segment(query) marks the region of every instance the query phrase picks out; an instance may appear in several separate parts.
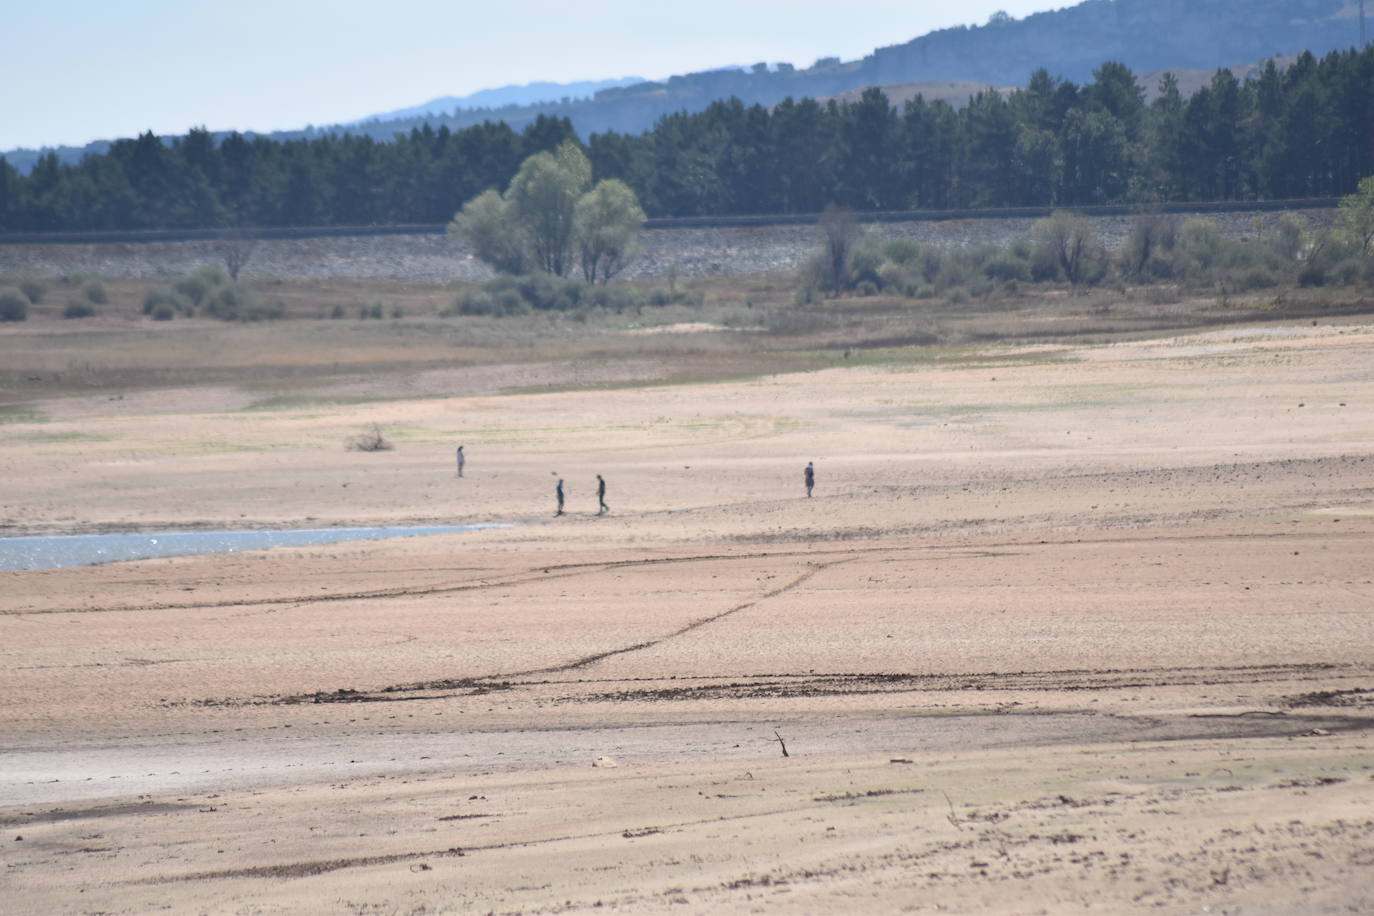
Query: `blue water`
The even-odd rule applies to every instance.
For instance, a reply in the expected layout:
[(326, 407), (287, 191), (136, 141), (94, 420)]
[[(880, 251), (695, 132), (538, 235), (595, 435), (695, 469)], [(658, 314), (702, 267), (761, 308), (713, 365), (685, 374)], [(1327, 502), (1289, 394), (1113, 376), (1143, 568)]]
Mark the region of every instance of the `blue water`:
[(16, 537), (0, 538), (0, 570), (25, 570), (73, 567), (127, 560), (263, 549), (285, 546), (301, 546), (461, 532), (501, 526), (495, 523), (452, 526), (330, 528), (326, 529), (163, 532), (157, 533)]

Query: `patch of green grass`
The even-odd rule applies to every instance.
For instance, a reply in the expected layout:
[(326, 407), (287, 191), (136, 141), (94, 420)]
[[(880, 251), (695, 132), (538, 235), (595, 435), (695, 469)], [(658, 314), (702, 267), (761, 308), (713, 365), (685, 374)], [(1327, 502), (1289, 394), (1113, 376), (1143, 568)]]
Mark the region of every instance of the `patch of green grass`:
[[(420, 394), (333, 395), (274, 395), (257, 400), (242, 408), (239, 412), (267, 412), (319, 408), (329, 408), (382, 403), (390, 403), (419, 400), (432, 400), (447, 396), (439, 393)], [(301, 414), (297, 419), (318, 418), (326, 414)]]
[(128, 449), (128, 453), (139, 456), (194, 456), (216, 454), (249, 453), (267, 452), (277, 448), (288, 447), (284, 444), (278, 443), (259, 445), (249, 445), (241, 443), (210, 440), (192, 443), (169, 443), (163, 446), (150, 445)]
[(38, 431), (36, 432), (18, 434), (8, 437), (11, 441), (19, 441), (41, 443), (74, 442), (95, 442), (114, 441), (112, 436), (85, 433), (77, 431), (57, 432)]
[(30, 406), (26, 405), (0, 405), (0, 424), (22, 424), (51, 422), (48, 418), (43, 416)]

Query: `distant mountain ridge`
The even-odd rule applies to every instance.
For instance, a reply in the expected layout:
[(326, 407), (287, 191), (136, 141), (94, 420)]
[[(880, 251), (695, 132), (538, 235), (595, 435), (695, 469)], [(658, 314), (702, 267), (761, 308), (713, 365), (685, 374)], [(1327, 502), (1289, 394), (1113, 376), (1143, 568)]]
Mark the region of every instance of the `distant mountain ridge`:
[(421, 105), (367, 116), (347, 124), (360, 125), (375, 121), (387, 121), (428, 116), (444, 116), (459, 110), (479, 110), (590, 98), (603, 89), (616, 88), (646, 82), (642, 77), (631, 76), (612, 79), (560, 83), (543, 81), (481, 90), (465, 96), (447, 96), (434, 99)]
[[(826, 98), (870, 86), (955, 81), (995, 86), (1024, 86), (1031, 72), (1043, 67), (1053, 76), (1083, 83), (1091, 79), (1092, 70), (1105, 61), (1119, 61), (1138, 73), (1168, 70), (1209, 70), (1307, 51), (1320, 55), (1358, 45), (1362, 26), (1355, 0), (1086, 0), (1078, 5), (1017, 19), (997, 14), (985, 25), (937, 30), (901, 44), (879, 48), (861, 60), (846, 62), (828, 57), (803, 70), (788, 64), (708, 71), (598, 90), (591, 98), (550, 100), (410, 115), (337, 126), (265, 134), (280, 141), (337, 133), (365, 134), (383, 140), (425, 125), (458, 129), (487, 121), (504, 121), (519, 131), (543, 115), (568, 118), (582, 136), (610, 131), (639, 134), (667, 114), (702, 111), (714, 101), (735, 97), (748, 104), (774, 105), (788, 97)], [(85, 152), (104, 152), (108, 140), (57, 151), (62, 159), (76, 162)], [(26, 172), (41, 152), (28, 150), (6, 154), (12, 164)]]

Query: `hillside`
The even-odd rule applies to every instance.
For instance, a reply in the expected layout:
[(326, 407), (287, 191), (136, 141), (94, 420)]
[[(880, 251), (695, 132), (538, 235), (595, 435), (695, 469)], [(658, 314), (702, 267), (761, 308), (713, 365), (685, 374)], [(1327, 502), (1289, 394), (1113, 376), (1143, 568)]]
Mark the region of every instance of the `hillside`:
[(531, 105), (590, 98), (603, 89), (623, 87), (644, 82), (643, 77), (623, 77), (614, 79), (565, 83), (540, 82), (482, 90), (465, 96), (446, 96), (434, 99), (421, 105), (368, 116), (349, 123), (362, 124), (375, 121), (384, 122), (408, 118), (434, 116), (443, 117), (461, 110), (484, 109), (507, 106)]
[[(600, 91), (591, 99), (460, 112), (427, 122), (456, 129), (494, 118), (521, 130), (542, 115), (568, 117), (582, 136), (609, 131), (636, 134), (649, 129), (660, 117), (680, 111), (695, 112), (720, 99), (736, 97), (746, 104), (771, 106), (787, 98), (854, 96), (865, 87), (939, 83), (970, 84), (974, 86), (1024, 86), (1030, 73), (1044, 67), (1054, 76), (1077, 82), (1090, 81), (1093, 69), (1105, 61), (1119, 61), (1138, 73), (1199, 70), (1209, 75), (1216, 69), (1295, 54), (1307, 50), (1317, 55), (1358, 45), (1360, 32), (1357, 10), (1351, 0), (1088, 0), (1076, 6), (1017, 19), (995, 17), (987, 25), (939, 30), (901, 44), (885, 47), (858, 61), (823, 60), (804, 70), (783, 64), (708, 71)], [(412, 118), (366, 124), (367, 133), (380, 138), (421, 126), (426, 119)], [(971, 94), (957, 84), (951, 102)], [(945, 97), (937, 90), (926, 97)]]
[[(1355, 0), (1088, 0), (1075, 6), (1018, 19), (994, 16), (986, 25), (939, 30), (900, 44), (880, 48), (859, 61), (826, 58), (803, 70), (788, 64), (702, 72), (597, 91), (592, 98), (547, 100), (528, 104), (496, 104), (510, 97), (483, 96), (480, 103), (491, 107), (453, 109), (444, 98), (417, 108), (434, 109), (347, 125), (271, 133), (273, 140), (299, 139), (346, 131), (385, 140), (427, 124), (454, 130), (488, 121), (503, 121), (519, 131), (544, 115), (569, 118), (582, 137), (601, 132), (642, 133), (667, 113), (700, 111), (716, 100), (735, 97), (747, 104), (773, 105), (787, 98), (827, 98), (869, 86), (962, 81), (982, 86), (1024, 86), (1030, 73), (1042, 67), (1057, 77), (1083, 83), (1103, 61), (1120, 61), (1139, 74), (1170, 69), (1212, 71), (1217, 68), (1307, 51), (1317, 55), (1358, 45), (1361, 26)], [(98, 141), (83, 147), (58, 148), (61, 160), (74, 163), (86, 153), (107, 151), (109, 141)], [(41, 153), (34, 149), (6, 153), (9, 162), (26, 174)]]

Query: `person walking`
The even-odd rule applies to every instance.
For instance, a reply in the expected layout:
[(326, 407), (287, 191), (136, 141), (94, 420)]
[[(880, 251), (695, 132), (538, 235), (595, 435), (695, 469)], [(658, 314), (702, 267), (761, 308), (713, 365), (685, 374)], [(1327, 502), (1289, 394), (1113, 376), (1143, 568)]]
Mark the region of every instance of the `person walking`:
[(603, 475), (597, 474), (598, 485), (597, 490), (599, 506), (598, 516), (603, 515), (611, 509), (605, 501), (606, 485)]
[(556, 492), (557, 510), (554, 517), (563, 516), (565, 513), (564, 509), (565, 499), (564, 480), (559, 477), (556, 487)]
[(806, 490), (806, 494), (808, 498), (812, 497), (812, 493), (815, 483), (814, 466), (812, 462), (809, 462), (804, 470), (804, 482)]
[(456, 453), (457, 476), (461, 478), (464, 476), (464, 469), (466, 461), (463, 445), (458, 445)]

